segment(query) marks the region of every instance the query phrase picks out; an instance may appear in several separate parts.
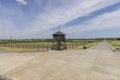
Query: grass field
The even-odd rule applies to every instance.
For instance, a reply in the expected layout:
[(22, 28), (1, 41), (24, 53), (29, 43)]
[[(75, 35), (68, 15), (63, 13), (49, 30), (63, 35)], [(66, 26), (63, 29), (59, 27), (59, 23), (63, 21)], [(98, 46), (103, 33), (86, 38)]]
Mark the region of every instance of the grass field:
[(94, 46), (98, 44), (100, 42), (95, 42), (87, 44), (87, 48), (93, 47)]
[[(21, 42), (23, 43), (1, 43), (0, 45), (3, 45), (1, 46), (5, 45), (8, 47), (0, 47), (0, 50), (5, 50), (9, 51), (22, 53), (25, 52), (43, 52), (48, 50), (47, 47), (49, 47), (49, 50), (52, 45), (52, 42), (23, 42), (25, 43)], [(39, 51), (34, 49), (34, 46), (36, 48), (38, 46), (42, 47), (38, 49), (40, 50)], [(23, 46), (27, 46), (29, 48), (22, 48)], [(14, 46), (19, 46), (19, 48), (13, 47)], [(11, 47), (12, 44), (12, 49)]]
[(13, 44), (15, 45), (26, 46), (24, 45), (29, 46), (51, 46), (52, 44), (52, 42), (28, 42), (16, 43), (12, 42), (14, 43), (4, 43), (2, 44), (9, 45)]
[(109, 43), (115, 48), (120, 48), (120, 41), (118, 40), (108, 40)]
[[(10, 43), (11, 42), (7, 43), (1, 43), (0, 45), (6, 45), (9, 47), (0, 47), (0, 50), (5, 50), (15, 52), (21, 52), (19, 53), (28, 52), (37, 52), (37, 51), (31, 48), (14, 48), (16, 47), (11, 48), (10, 46), (12, 45), (13, 47), (13, 45), (20, 46), (25, 46), (32, 47), (30, 46), (35, 47), (39, 46), (44, 47), (49, 47), (49, 49), (44, 49), (40, 48), (42, 49), (38, 51), (41, 52), (46, 51), (51, 49), (51, 46), (54, 44), (51, 42), (29, 42), (15, 43), (16, 42)], [(83, 42), (85, 41), (68, 41), (70, 42), (66, 42), (67, 47), (70, 48), (70, 47), (76, 49), (83, 49)], [(93, 42), (91, 43), (87, 43), (86, 46), (88, 48), (93, 46), (97, 44), (99, 42)]]
[[(100, 42), (91, 42), (93, 43), (88, 43), (84, 46), (86, 46), (86, 49), (94, 46), (98, 44)], [(77, 48), (79, 50), (83, 49), (83, 45), (82, 45)]]
[(7, 51), (20, 53), (29, 52), (34, 52), (34, 50), (28, 49), (24, 49), (16, 48), (4, 47), (0, 47), (0, 50), (3, 50)]

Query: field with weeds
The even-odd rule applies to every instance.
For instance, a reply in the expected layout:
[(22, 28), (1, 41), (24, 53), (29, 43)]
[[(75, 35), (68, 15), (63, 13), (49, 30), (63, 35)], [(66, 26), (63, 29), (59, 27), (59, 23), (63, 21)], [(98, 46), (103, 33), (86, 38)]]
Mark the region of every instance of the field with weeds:
[(120, 40), (108, 40), (109, 43), (115, 48), (120, 48)]
[[(18, 42), (10, 41), (8, 42), (1, 42), (0, 45), (0, 50), (5, 50), (15, 52), (21, 52), (19, 53), (26, 52), (42, 52), (46, 51), (51, 50), (51, 48), (53, 44), (53, 42), (51, 41), (43, 41), (37, 42), (39, 41), (34, 42), (36, 41), (32, 42)], [(83, 49), (83, 45), (87, 47), (86, 48), (92, 47), (93, 46), (97, 44), (98, 42), (97, 41), (85, 40), (70, 40), (72, 41), (67, 41), (66, 43), (67, 49)]]

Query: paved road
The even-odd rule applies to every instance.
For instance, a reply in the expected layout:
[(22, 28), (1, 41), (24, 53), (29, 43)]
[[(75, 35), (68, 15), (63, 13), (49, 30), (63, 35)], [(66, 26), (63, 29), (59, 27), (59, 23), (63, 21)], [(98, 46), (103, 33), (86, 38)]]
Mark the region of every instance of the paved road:
[[(111, 51), (109, 44), (105, 42), (103, 42), (90, 49), (86, 50), (72, 50), (57, 52), (59, 51), (52, 51), (37, 55), (37, 56), (30, 60), (26, 62), (22, 65), (5, 72), (4, 75), (9, 77), (15, 80), (120, 80), (120, 54), (119, 52), (115, 53)], [(10, 65), (12, 66), (16, 65), (15, 63), (14, 65)], [(17, 59), (19, 59), (18, 56)], [(5, 66), (3, 65), (2, 65), (0, 66)], [(0, 61), (2, 61), (1, 59)], [(4, 71), (3, 69), (2, 71)]]
[(96, 50), (104, 50), (109, 51), (107, 50), (112, 51), (112, 47), (111, 46), (108, 42), (104, 41), (99, 44), (89, 49)]

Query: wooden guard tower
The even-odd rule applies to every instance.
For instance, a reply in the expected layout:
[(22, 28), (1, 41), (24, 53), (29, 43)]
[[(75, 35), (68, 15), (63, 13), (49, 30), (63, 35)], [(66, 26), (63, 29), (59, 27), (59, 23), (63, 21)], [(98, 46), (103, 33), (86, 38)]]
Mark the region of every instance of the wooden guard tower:
[(52, 50), (62, 50), (67, 49), (66, 46), (66, 40), (65, 36), (66, 36), (63, 32), (59, 31), (53, 34), (53, 43)]

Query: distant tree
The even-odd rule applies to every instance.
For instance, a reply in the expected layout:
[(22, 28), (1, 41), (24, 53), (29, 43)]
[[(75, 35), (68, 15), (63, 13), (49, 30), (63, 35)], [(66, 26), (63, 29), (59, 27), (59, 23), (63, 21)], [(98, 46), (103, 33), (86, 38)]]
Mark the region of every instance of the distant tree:
[(120, 40), (120, 38), (117, 39)]

